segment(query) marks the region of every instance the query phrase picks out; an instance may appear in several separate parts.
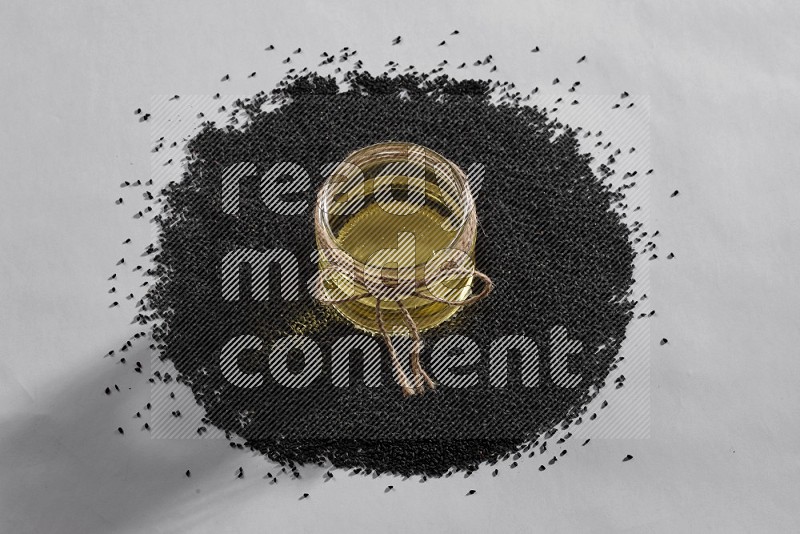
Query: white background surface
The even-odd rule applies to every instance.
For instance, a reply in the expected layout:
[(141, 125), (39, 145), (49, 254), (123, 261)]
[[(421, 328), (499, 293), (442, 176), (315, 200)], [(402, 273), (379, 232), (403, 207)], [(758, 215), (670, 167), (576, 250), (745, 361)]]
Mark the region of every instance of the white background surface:
[[(421, 532), (686, 532), (792, 532), (800, 530), (800, 420), (796, 413), (800, 373), (798, 195), (798, 95), (800, 9), (787, 2), (484, 2), (477, 6), (464, 2), (40, 2), (6, 1), (0, 5), (0, 331), (0, 533), (416, 531)], [(133, 334), (131, 303), (109, 311), (108, 278), (118, 258), (131, 252), (119, 243), (129, 235), (139, 251), (150, 240), (150, 229), (114, 204), (122, 181), (148, 178), (150, 127), (135, 120), (132, 109), (149, 105), (151, 94), (253, 93), (281, 76), (287, 51), (301, 45), (312, 57), (350, 45), (372, 69), (392, 59), (430, 69), (444, 54), (434, 45), (448, 38), (447, 57), (468, 61), (493, 54), (503, 79), (545, 87), (553, 77), (581, 77), (586, 92), (650, 94), (652, 133), (652, 227), (661, 231), (660, 253), (675, 252), (676, 260), (652, 263), (653, 333), (651, 439), (595, 441), (585, 448), (571, 446), (569, 455), (542, 474), (533, 460), (492, 479), (489, 470), (427, 483), (340, 475), (324, 484), (319, 470), (307, 469), (303, 479), (270, 485), (260, 477), (272, 468), (261, 458), (232, 452), (224, 440), (150, 440), (131, 417), (149, 399), (149, 389), (140, 375), (101, 356)], [(116, 286), (133, 288), (137, 278), (126, 274)], [(102, 391), (116, 382), (123, 391), (108, 398)], [(142, 346), (128, 360), (150, 361)], [(406, 38), (402, 48), (389, 45), (398, 33)], [(454, 27), (461, 30), (460, 42), (446, 37)], [(271, 54), (262, 50), (270, 43), (282, 50)], [(233, 80), (224, 86), (218, 80), (227, 72)], [(234, 479), (240, 464), (249, 476)], [(535, 57), (528, 51), (537, 44), (543, 52)]]

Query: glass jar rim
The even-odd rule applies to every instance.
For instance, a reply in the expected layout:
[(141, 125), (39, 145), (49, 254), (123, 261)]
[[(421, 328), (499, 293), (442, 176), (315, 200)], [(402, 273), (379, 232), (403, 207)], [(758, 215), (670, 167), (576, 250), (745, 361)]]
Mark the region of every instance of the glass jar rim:
[[(331, 227), (328, 207), (331, 200), (332, 177), (345, 165), (355, 165), (360, 171), (362, 165), (397, 156), (406, 156), (413, 151), (424, 155), (424, 166), (437, 170), (446, 170), (452, 182), (456, 187), (458, 196), (457, 203), (461, 211), (460, 217), (455, 226), (456, 232), (452, 239), (443, 249), (456, 249), (466, 251), (474, 244), (475, 236), (467, 234), (467, 230), (472, 227), (472, 234), (474, 234), (474, 224), (469, 224), (475, 217), (475, 208), (466, 173), (457, 165), (439, 153), (425, 146), (405, 141), (384, 141), (356, 149), (345, 157), (340, 163), (336, 165), (325, 179), (319, 190), (315, 210), (315, 222), (318, 234), (321, 229), (326, 236), (317, 236), (319, 245), (320, 238), (330, 248), (335, 248), (343, 252), (341, 244), (335, 235)], [(352, 260), (356, 265), (363, 265), (360, 261)]]

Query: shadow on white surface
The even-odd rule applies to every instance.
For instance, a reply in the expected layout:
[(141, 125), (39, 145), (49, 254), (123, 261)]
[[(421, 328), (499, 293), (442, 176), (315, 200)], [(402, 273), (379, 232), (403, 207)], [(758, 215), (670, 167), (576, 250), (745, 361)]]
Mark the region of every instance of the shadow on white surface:
[[(128, 352), (125, 366), (109, 359), (105, 369), (94, 360), (91, 367), (76, 378), (66, 379), (56, 386), (40, 411), (3, 422), (3, 438), (0, 444), (3, 460), (0, 470), (0, 531), (9, 533), (46, 532), (94, 534), (132, 530), (155, 514), (163, 516), (168, 507), (188, 498), (196, 498), (200, 490), (191, 488), (205, 485), (221, 468), (228, 446), (224, 440), (194, 440), (188, 449), (186, 440), (153, 440), (144, 426), (150, 415), (144, 408), (149, 399), (149, 385), (143, 375), (133, 373), (131, 361), (149, 361), (149, 351), (143, 346)], [(192, 477), (187, 479), (184, 473), (193, 466), (204, 469), (192, 469)], [(104, 394), (105, 387), (111, 387), (111, 395)], [(119, 435), (118, 427), (124, 428), (124, 435)], [(114, 389), (115, 382), (120, 386), (120, 393)], [(138, 410), (142, 418), (133, 417)]]

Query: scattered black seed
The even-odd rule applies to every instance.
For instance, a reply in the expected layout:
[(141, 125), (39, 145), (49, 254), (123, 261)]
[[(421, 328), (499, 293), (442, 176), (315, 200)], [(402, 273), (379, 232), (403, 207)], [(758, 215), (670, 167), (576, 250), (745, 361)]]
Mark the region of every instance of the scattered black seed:
[(666, 338), (662, 338), (660, 342), (660, 345), (664, 345), (668, 343), (668, 339)]
[(539, 46), (536, 46), (530, 51), (535, 53), (540, 51), (540, 50)]
[(117, 429), (119, 434), (124, 434), (124, 431), (122, 427), (118, 427), (118, 429)]
[(670, 252), (667, 257), (667, 259), (673, 259), (675, 257), (674, 253)]
[(467, 495), (474, 495), (476, 492), (476, 490), (472, 489), (470, 489), (467, 493)]
[(559, 78), (555, 78), (552, 83), (554, 85), (560, 83), (560, 82)]
[(584, 62), (586, 59), (586, 55), (584, 55), (576, 62), (579, 63)]
[(544, 465), (540, 465), (539, 467), (539, 471), (543, 471), (547, 469), (546, 468)]
[(185, 475), (188, 478), (192, 477), (191, 476), (191, 472), (190, 470), (186, 470)]
[[(524, 157), (517, 161), (504, 162), (505, 154), (498, 160), (493, 151), (498, 142), (468, 146), (462, 137), (447, 143), (447, 118), (456, 115), (472, 124), (485, 124), (490, 136), (507, 136), (507, 142), (519, 147), (522, 154), (540, 151), (542, 147), (553, 147), (543, 160), (535, 160), (537, 167), (579, 168), (582, 176), (594, 176), (591, 168), (578, 157), (573, 133), (566, 136), (562, 144), (550, 144), (548, 132), (544, 140), (535, 131), (547, 132), (556, 126), (541, 112), (526, 108), (504, 110), (490, 106), (483, 99), (488, 92), (490, 82), (471, 80), (458, 82), (448, 79), (433, 86), (412, 74), (401, 82), (360, 72), (355, 78), (349, 73), (345, 75), (358, 92), (379, 95), (396, 94), (402, 89), (429, 87), (430, 97), (424, 92), (413, 92), (413, 115), (407, 116), (390, 104), (385, 111), (390, 115), (374, 117), (370, 107), (360, 108), (350, 102), (348, 93), (325, 93), (333, 86), (321, 76), (302, 77), (284, 87), (284, 95), (292, 97), (292, 103), (287, 105), (298, 121), (309, 125), (309, 132), (346, 131), (336, 124), (321, 126), (318, 109), (303, 98), (304, 94), (339, 94), (329, 99), (339, 107), (338, 115), (362, 117), (358, 124), (379, 125), (375, 129), (347, 130), (348, 137), (339, 141), (332, 137), (324, 155), (316, 155), (304, 150), (305, 143), (274, 121), (278, 115), (258, 112), (256, 103), (239, 108), (252, 114), (259, 127), (270, 136), (270, 145), (281, 149), (276, 153), (286, 160), (311, 164), (318, 157), (341, 157), (351, 150), (382, 138), (391, 137), (393, 132), (385, 117), (401, 117), (407, 124), (416, 124), (422, 117), (426, 123), (404, 133), (405, 137), (440, 151), (465, 164), (475, 160), (474, 154), (490, 156), (481, 160), (497, 165), (492, 170), (505, 177), (504, 168), (529, 169), (532, 163)], [(309, 440), (293, 445), (262, 439), (248, 441), (248, 446), (282, 462), (315, 463), (325, 457), (338, 467), (369, 466), (377, 472), (394, 471), (403, 474), (425, 473), (433, 475), (451, 472), (450, 468), (472, 471), (472, 467), (484, 460), (495, 459), (507, 452), (515, 453), (523, 440), (521, 434), (502, 439), (466, 440), (461, 443), (446, 441), (406, 442), (401, 447), (391, 442), (375, 445), (355, 440), (321, 441)], [(527, 273), (523, 280), (500, 276), (505, 285), (496, 289), (498, 295), (481, 306), (487, 311), (466, 313), (451, 325), (490, 340), (495, 334), (484, 323), (502, 302), (502, 312), (513, 318), (512, 324), (525, 324), (523, 317), (529, 317), (530, 297), (517, 296), (521, 289), (533, 283), (562, 283), (557, 271), (540, 274), (533, 281)], [(616, 196), (603, 189), (600, 181), (587, 180), (575, 196), (554, 202), (556, 218), (551, 225), (558, 227), (571, 221), (559, 202), (571, 207), (575, 202), (598, 217), (598, 223), (614, 240), (627, 235), (627, 230), (617, 217), (604, 210)], [(185, 195), (186, 188), (177, 182), (165, 188), (165, 195), (175, 213), (186, 211), (198, 215), (191, 223), (170, 225), (170, 221), (181, 222), (169, 214), (165, 213), (161, 246), (164, 259), (175, 258), (192, 229), (191, 224), (206, 224), (203, 212), (196, 212), (201, 195)], [(210, 126), (190, 142), (190, 153), (194, 156), (188, 170), (199, 193), (208, 185), (202, 178), (204, 170), (209, 170), (217, 149), (228, 142), (225, 132)], [(155, 339), (164, 345), (164, 356), (172, 361), (182, 374), (188, 375), (195, 385), (206, 380), (192, 367), (197, 361), (186, 357), (193, 353), (192, 336), (171, 336), (163, 332), (156, 332)], [(625, 244), (627, 239), (609, 242), (609, 258), (615, 258), (618, 263), (600, 266), (621, 295), (629, 286), (633, 253)], [(488, 258), (507, 248), (507, 224), (499, 214), (479, 205), (482, 225), (493, 240), (479, 242), (479, 248)], [(605, 333), (621, 338), (628, 320), (626, 314), (629, 305), (606, 304), (603, 298), (596, 303), (585, 303), (587, 309), (597, 308), (597, 314), (603, 317)], [(165, 310), (171, 305), (184, 306), (188, 295), (175, 292), (176, 285), (170, 286), (164, 278), (152, 286), (148, 298), (153, 310)], [(502, 192), (510, 185), (487, 176), (481, 195), (485, 199), (508, 199), (510, 207), (523, 192), (528, 202), (532, 199), (529, 187), (519, 184), (512, 194)], [(295, 240), (305, 246), (312, 242), (304, 229), (298, 232), (296, 221), (279, 220), (262, 221), (276, 227), (275, 233), (290, 242)], [(211, 423), (221, 428), (240, 432), (235, 416), (235, 406), (216, 406)], [(593, 380), (602, 380), (616, 353), (616, 348), (603, 353), (603, 361), (593, 372)], [(523, 216), (526, 225), (538, 226), (540, 215), (513, 210), (515, 217)], [(197, 260), (196, 253), (190, 245), (180, 256), (189, 261)], [(158, 278), (165, 272), (166, 266), (158, 264), (153, 274)], [(579, 245), (565, 243), (579, 254), (583, 253), (584, 242)], [(593, 234), (586, 244), (591, 246), (590, 255), (598, 244)], [(330, 335), (348, 331), (338, 324)], [(542, 173), (543, 186), (550, 187), (546, 173)], [(581, 398), (569, 400), (569, 405), (586, 402)], [(520, 262), (522, 258), (511, 256), (508, 263)], [(217, 269), (218, 265), (211, 263), (203, 268)], [(269, 246), (271, 242), (262, 240), (261, 246)], [(590, 293), (577, 288), (576, 294)], [(596, 330), (597, 324), (589, 324), (589, 329)], [(537, 326), (532, 325), (529, 331), (536, 332)], [(523, 120), (513, 118), (520, 112)], [(591, 279), (587, 283), (593, 285), (598, 281)], [(204, 242), (202, 246), (207, 247), (214, 243)], [(203, 305), (201, 309), (214, 309)]]
[(629, 454), (625, 456), (622, 461), (625, 462), (629, 461), (633, 459), (633, 456)]
[(442, 46), (446, 44), (446, 41), (442, 40), (444, 41), (441, 41), (438, 45), (438, 46)]
[(457, 29), (452, 32), (451, 31), (451, 35), (456, 35), (460, 34), (460, 31)]
[(679, 191), (677, 190), (675, 190), (671, 195), (671, 197), (674, 197), (679, 195)]
[(582, 446), (586, 446), (590, 441), (590, 439), (586, 439), (582, 444)]
[(305, 499), (309, 498), (309, 494), (307, 493), (303, 493), (301, 497), (301, 499)]
[(402, 37), (401, 36), (397, 36), (396, 38), (392, 40), (392, 45), (396, 45), (398, 44), (402, 41)]
[(106, 387), (105, 389), (105, 393), (106, 395), (110, 395), (111, 393), (111, 391), (109, 387)]
[(221, 81), (226, 81), (230, 80), (230, 76), (228, 73), (221, 78)]
[(141, 114), (142, 110), (141, 108), (137, 108), (134, 112), (135, 115), (137, 115)]

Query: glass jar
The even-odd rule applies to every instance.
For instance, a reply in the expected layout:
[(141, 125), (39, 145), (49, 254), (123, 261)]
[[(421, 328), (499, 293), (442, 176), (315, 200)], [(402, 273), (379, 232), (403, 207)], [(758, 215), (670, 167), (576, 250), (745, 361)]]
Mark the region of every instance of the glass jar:
[(384, 142), (356, 150), (335, 167), (319, 189), (315, 214), (315, 229), (319, 260), (317, 296), (321, 301), (330, 303), (357, 328), (373, 333), (380, 331), (376, 309), (379, 302), (384, 329), (392, 334), (408, 326), (406, 311), (420, 331), (438, 326), (458, 312), (471, 294), (477, 221), (474, 202), (465, 172), (445, 157), (423, 146), (404, 142)]

